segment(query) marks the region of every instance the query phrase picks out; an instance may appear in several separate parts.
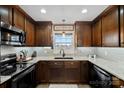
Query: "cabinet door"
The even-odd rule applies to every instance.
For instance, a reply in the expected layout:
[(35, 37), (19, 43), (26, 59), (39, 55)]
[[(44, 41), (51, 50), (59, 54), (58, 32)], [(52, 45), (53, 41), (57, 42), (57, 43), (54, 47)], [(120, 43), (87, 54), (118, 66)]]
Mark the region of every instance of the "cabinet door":
[(41, 83), (42, 82), (48, 82), (48, 63), (46, 62), (41, 62), (41, 61), (37, 63), (36, 68), (36, 80), (37, 84)]
[(7, 23), (12, 24), (12, 7), (5, 5), (0, 5), (0, 10), (1, 20)]
[(52, 36), (51, 38), (52, 32), (52, 24), (48, 22), (49, 23), (45, 22), (41, 22), (43, 23), (38, 23), (36, 26), (36, 45), (39, 46), (52, 46)]
[(53, 61), (49, 62), (49, 82), (54, 83), (60, 83), (65, 82), (64, 77), (64, 67), (63, 62), (51, 62)]
[(124, 86), (124, 81), (121, 80), (114, 76), (112, 76), (112, 87), (115, 88), (123, 88)]
[(101, 38), (102, 32), (101, 31), (102, 29), (101, 24), (101, 20), (96, 21), (93, 25), (92, 30), (92, 45), (95, 46), (101, 46), (102, 42), (102, 39), (101, 41), (102, 37)]
[(84, 61), (80, 63), (81, 65), (81, 69), (80, 67), (81, 71), (80, 73), (81, 75), (81, 83), (83, 83), (88, 84), (89, 82), (89, 62), (85, 61)]
[(13, 11), (13, 25), (18, 28), (23, 29), (21, 30), (25, 31), (25, 16), (18, 10), (14, 8)]
[(118, 47), (119, 45), (119, 22), (118, 18), (119, 20), (118, 12), (118, 8), (115, 9), (109, 12), (106, 16), (102, 17), (102, 46), (108, 47), (112, 47), (110, 46), (114, 47)]
[(81, 22), (77, 22), (76, 25), (77, 41), (77, 46), (82, 47), (86, 47), (91, 46), (91, 24), (89, 23)]
[(79, 83), (80, 81), (80, 62), (64, 62), (65, 66), (65, 82), (72, 83)]
[(6, 83), (2, 84), (1, 83), (0, 88), (7, 88), (7, 87)]
[(26, 34), (26, 45), (30, 45), (33, 46), (35, 42), (34, 43), (35, 37), (35, 28), (34, 24), (27, 19), (26, 20), (25, 28)]
[(124, 47), (124, 6), (120, 6), (120, 46), (123, 47)]

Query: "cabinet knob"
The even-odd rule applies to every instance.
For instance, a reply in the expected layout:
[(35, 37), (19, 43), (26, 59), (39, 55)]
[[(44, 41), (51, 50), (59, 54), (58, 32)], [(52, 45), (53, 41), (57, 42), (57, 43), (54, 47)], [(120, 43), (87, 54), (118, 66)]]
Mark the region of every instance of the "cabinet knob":
[(58, 63), (53, 63), (56, 64)]
[(124, 88), (123, 84), (122, 86), (121, 84), (120, 88)]

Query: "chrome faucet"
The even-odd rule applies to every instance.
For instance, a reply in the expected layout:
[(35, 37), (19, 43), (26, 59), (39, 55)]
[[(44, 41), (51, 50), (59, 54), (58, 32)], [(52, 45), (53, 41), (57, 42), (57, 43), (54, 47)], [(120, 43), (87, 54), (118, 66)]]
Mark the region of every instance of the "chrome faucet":
[(62, 57), (65, 57), (65, 54), (64, 49), (61, 49), (60, 52), (61, 55), (62, 53)]

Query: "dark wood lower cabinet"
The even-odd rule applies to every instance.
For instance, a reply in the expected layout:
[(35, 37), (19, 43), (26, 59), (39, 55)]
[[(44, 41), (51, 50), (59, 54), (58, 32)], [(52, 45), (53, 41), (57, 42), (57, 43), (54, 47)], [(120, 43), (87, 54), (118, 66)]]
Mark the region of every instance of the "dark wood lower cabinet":
[(44, 62), (38, 62), (36, 65), (36, 83), (38, 84), (42, 82), (43, 83), (47, 83), (48, 81), (48, 63), (43, 61)]
[(85, 84), (89, 83), (89, 71), (90, 71), (89, 67), (90, 63), (86, 61), (84, 61), (80, 63), (80, 71), (81, 69), (80, 75), (81, 79), (80, 80), (81, 83), (87, 83)]
[(118, 78), (114, 76), (112, 76), (112, 87), (115, 88), (124, 88), (124, 81), (119, 79), (120, 78)]
[(60, 83), (64, 82), (64, 66), (63, 62), (48, 62), (49, 68), (49, 77), (48, 75), (49, 79), (49, 82), (54, 83)]
[(7, 88), (7, 84), (5, 83), (3, 84), (2, 85), (1, 83), (0, 88)]
[(0, 88), (11, 88), (11, 83), (9, 79), (8, 81), (7, 81), (2, 84), (0, 84)]
[(45, 61), (41, 61), (37, 63), (36, 68), (36, 77), (37, 83), (88, 83), (89, 77), (88, 72), (89, 74), (88, 70), (89, 72), (88, 63), (90, 62), (85, 61), (87, 62), (73, 61), (48, 61), (50, 62)]
[(65, 66), (65, 81), (68, 83), (79, 83), (80, 81), (80, 62), (73, 61), (75, 62), (64, 62)]

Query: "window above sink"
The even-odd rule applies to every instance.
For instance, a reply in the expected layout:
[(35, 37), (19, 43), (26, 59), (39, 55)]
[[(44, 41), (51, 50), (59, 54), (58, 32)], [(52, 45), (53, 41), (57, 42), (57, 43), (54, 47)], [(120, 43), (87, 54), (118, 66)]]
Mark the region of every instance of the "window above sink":
[(73, 49), (74, 47), (74, 31), (54, 31), (53, 34), (53, 45), (54, 49), (63, 49), (61, 48), (66, 49)]

